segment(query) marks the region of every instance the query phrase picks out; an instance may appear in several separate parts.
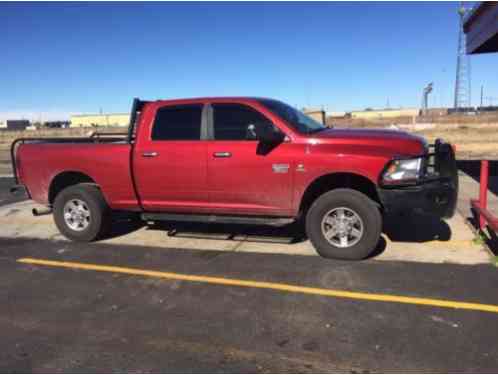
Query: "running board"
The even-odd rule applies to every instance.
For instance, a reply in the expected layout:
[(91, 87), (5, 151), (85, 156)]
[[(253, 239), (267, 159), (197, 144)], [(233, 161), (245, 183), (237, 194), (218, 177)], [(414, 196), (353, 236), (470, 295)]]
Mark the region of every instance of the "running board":
[(213, 215), (185, 214), (157, 213), (142, 213), (141, 216), (142, 220), (147, 221), (170, 221), (193, 222), (215, 223), (234, 224), (263, 225), (285, 225), (293, 222), (294, 218), (283, 217), (268, 217), (246, 216)]

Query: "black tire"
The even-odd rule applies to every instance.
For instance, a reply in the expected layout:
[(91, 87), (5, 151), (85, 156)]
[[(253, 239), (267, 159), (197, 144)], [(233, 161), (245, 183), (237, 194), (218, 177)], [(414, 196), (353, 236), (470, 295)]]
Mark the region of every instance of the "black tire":
[[(55, 223), (60, 232), (67, 238), (74, 241), (83, 242), (89, 242), (103, 237), (109, 232), (111, 225), (111, 211), (106, 202), (100, 190), (94, 184), (82, 183), (65, 188), (56, 197), (53, 206), (53, 215)], [(73, 230), (66, 222), (64, 218), (64, 206), (72, 200), (78, 200), (84, 202), (90, 213), (90, 219), (86, 228), (82, 230)]]
[[(382, 219), (379, 208), (374, 201), (367, 196), (360, 192), (352, 189), (345, 189), (341, 188), (330, 191), (318, 197), (313, 203), (307, 213), (306, 218), (306, 233), (311, 242), (318, 253), (321, 257), (329, 258), (351, 260), (360, 260), (369, 256), (376, 248), (379, 242), (382, 226)], [(363, 234), (359, 238), (358, 242), (348, 247), (342, 247), (336, 246), (327, 240), (322, 230), (322, 220), (330, 211), (341, 207), (345, 207), (355, 212), (361, 219), (363, 226)]]

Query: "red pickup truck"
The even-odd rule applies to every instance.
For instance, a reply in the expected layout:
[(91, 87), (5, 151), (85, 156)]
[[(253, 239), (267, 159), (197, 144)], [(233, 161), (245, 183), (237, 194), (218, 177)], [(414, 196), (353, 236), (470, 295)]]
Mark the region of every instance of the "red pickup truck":
[(445, 217), (453, 216), (457, 199), (458, 179), (453, 147), (439, 140), (430, 147), (423, 138), (398, 131), (363, 129), (337, 129), (325, 127), (287, 104), (273, 99), (242, 97), (227, 97), (156, 101), (134, 100), (128, 133), (114, 136), (98, 135), (88, 138), (27, 138), (16, 140), (12, 145), (11, 153), (16, 182), (13, 191), (24, 191), (34, 201), (48, 206), (61, 233), (71, 240), (90, 241), (104, 237), (111, 225), (113, 212), (121, 210), (138, 212), (145, 221), (173, 220), (275, 225), (300, 220), (317, 252), (324, 257), (347, 259), (364, 259), (376, 248), (382, 229), (383, 214), (396, 211), (414, 209)]

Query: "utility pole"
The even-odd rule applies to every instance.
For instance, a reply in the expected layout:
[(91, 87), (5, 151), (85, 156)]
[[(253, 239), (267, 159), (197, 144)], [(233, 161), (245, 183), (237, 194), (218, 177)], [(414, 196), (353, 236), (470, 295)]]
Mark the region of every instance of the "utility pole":
[(465, 44), (466, 37), (463, 29), (464, 17), (467, 11), (462, 1), (458, 10), (459, 18), (459, 27), (458, 40), (457, 57), (456, 76), (455, 83), (454, 106), (455, 109), (463, 108), (471, 106), (471, 88), (470, 65), (469, 57), (466, 55)]
[(423, 93), (422, 100), (421, 109), (422, 115), (425, 115), (427, 113), (428, 105), (428, 97), (431, 92), (432, 92), (433, 88), (433, 82), (431, 82), (423, 89)]
[(481, 85), (480, 101), (480, 107), (483, 107), (483, 85)]

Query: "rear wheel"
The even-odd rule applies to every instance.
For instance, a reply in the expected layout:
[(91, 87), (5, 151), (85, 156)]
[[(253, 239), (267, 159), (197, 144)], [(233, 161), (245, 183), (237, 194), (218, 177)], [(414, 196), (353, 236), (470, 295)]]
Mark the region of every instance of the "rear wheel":
[(319, 196), (309, 209), (306, 218), (306, 233), (318, 253), (322, 256), (328, 258), (355, 260), (364, 259), (374, 251), (379, 241), (382, 225), (382, 219), (378, 208), (374, 201), (362, 193), (351, 189), (336, 189)]
[(104, 236), (109, 232), (111, 224), (111, 211), (104, 199), (101, 192), (95, 185), (83, 183), (71, 186), (63, 190), (56, 196), (53, 207), (54, 220), (57, 227), (62, 234), (69, 239), (82, 242), (87, 242), (95, 240)]

